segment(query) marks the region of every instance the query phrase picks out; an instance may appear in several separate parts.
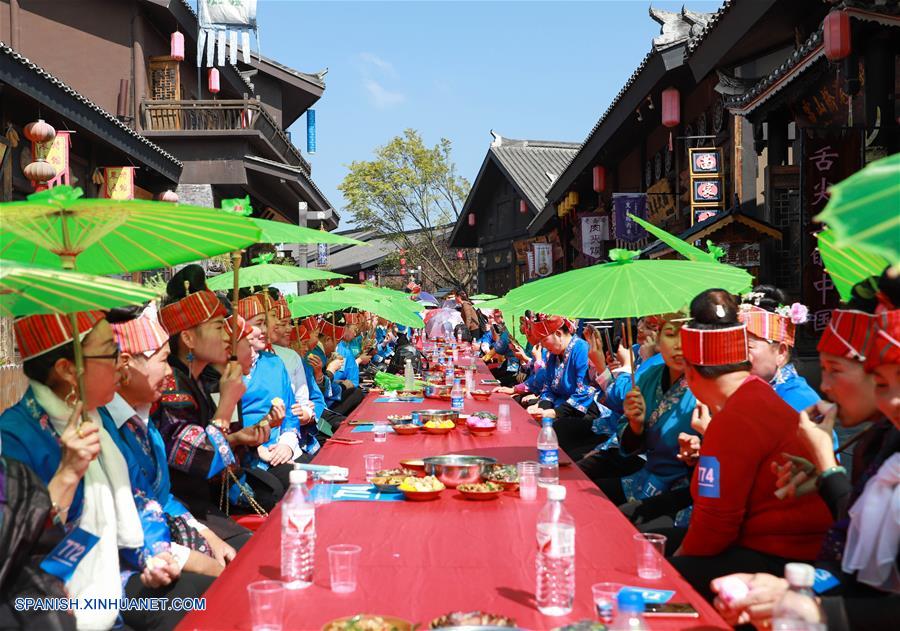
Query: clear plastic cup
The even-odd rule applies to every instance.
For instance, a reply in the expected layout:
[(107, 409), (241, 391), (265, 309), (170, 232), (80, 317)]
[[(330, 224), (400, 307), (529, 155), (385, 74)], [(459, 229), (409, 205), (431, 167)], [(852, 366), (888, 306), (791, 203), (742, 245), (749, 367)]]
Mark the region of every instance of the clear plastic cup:
[(611, 624), (615, 618), (618, 592), (622, 589), (623, 585), (618, 583), (606, 582), (603, 582), (592, 585), (592, 595), (596, 613), (599, 621), (607, 625)]
[(650, 533), (636, 533), (633, 538), (638, 547), (637, 570), (639, 578), (654, 580), (663, 577), (663, 565), (665, 549), (665, 544), (667, 539), (665, 535)]
[(336, 593), (351, 593), (356, 590), (361, 546), (349, 544), (338, 544), (327, 547), (329, 561), (331, 590)]
[(319, 473), (313, 473), (313, 486), (317, 487), (315, 493), (312, 497), (314, 505), (318, 506), (330, 503), (331, 501), (331, 494), (334, 483), (329, 479), (323, 479), (323, 474)]
[(517, 464), (517, 469), (519, 481), (519, 495), (522, 500), (531, 501), (537, 499), (537, 480), (540, 467), (539, 463), (532, 461), (524, 461)]
[(250, 608), (251, 627), (253, 631), (281, 631), (283, 627), (284, 595), (284, 584), (280, 581), (264, 580), (251, 583), (247, 586)]
[(511, 423), (509, 403), (499, 403), (498, 410), (497, 430), (501, 433), (506, 433), (510, 432), (512, 428)]
[(382, 422), (376, 422), (373, 428), (374, 438), (374, 442), (380, 443), (384, 443), (387, 439), (388, 425)]
[(364, 462), (366, 475), (366, 479), (369, 483), (373, 477), (375, 477), (377, 472), (383, 469), (384, 457), (382, 454), (366, 454), (364, 457)]

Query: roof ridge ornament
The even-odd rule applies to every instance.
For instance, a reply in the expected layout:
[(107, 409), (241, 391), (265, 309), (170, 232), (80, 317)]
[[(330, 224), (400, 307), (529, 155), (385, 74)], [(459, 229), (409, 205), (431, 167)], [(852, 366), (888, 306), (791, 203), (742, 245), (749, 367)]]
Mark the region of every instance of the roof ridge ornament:
[(502, 146), (503, 142), (503, 136), (496, 132), (492, 128), (489, 133), (492, 135), (493, 139), (490, 146), (495, 147)]
[(715, 15), (711, 13), (701, 13), (688, 10), (683, 6), (681, 11), (677, 12), (654, 8), (651, 3), (649, 7), (649, 14), (652, 19), (661, 25), (660, 36), (653, 38), (653, 47), (657, 51), (684, 43), (693, 38), (701, 35), (705, 28)]

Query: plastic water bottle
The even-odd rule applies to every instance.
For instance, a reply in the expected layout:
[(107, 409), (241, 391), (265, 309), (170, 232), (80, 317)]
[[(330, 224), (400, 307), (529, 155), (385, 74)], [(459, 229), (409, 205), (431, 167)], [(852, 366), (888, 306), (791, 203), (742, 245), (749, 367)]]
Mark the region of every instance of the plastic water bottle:
[(412, 392), (414, 389), (414, 375), (411, 358), (405, 360), (404, 376), (405, 380), (404, 389), (408, 392)]
[(455, 412), (461, 413), (464, 407), (465, 393), (461, 385), (461, 379), (454, 379), (453, 383), (453, 387), (451, 390), (451, 410)]
[(790, 585), (790, 589), (784, 594), (773, 610), (773, 618), (772, 627), (773, 631), (826, 631), (826, 622), (824, 613), (818, 603), (812, 590), (815, 579), (815, 570), (811, 565), (800, 563), (788, 563), (785, 567), (785, 577)]
[(559, 465), (559, 459), (558, 454), (559, 450), (558, 441), (553, 425), (553, 419), (545, 417), (542, 422), (542, 428), (537, 438), (538, 461), (540, 464), (540, 469), (538, 477), (538, 482), (539, 486), (558, 485), (559, 477), (558, 473)]
[(287, 589), (303, 589), (312, 585), (314, 562), (315, 540), (315, 507), (307, 496), (306, 486), (307, 472), (302, 470), (291, 470), (290, 475), (290, 487), (284, 498), (282, 505), (281, 566), (282, 579)]
[(547, 491), (549, 499), (539, 515), (537, 524), (536, 597), (538, 609), (545, 616), (564, 616), (572, 611), (575, 593), (575, 527), (574, 520), (563, 505), (566, 494), (566, 488), (559, 485), (550, 485)]
[(620, 593), (617, 599), (618, 611), (615, 622), (610, 628), (610, 631), (650, 631), (646, 623), (643, 616), (644, 610), (644, 600), (642, 594), (636, 591), (625, 590)]
[(453, 360), (449, 358), (445, 365), (445, 373), (444, 373), (446, 385), (453, 385), (455, 373)]

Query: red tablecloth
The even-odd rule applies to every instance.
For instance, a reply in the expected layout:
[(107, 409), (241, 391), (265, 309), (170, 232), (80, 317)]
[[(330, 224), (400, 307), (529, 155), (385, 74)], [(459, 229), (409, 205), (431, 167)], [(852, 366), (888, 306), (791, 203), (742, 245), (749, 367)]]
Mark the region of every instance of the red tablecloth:
[[(689, 601), (702, 613), (699, 619), (653, 619), (651, 629), (728, 628), (721, 618), (667, 563), (663, 579), (651, 582), (637, 577), (633, 526), (574, 465), (560, 468), (560, 480), (568, 489), (566, 505), (576, 521), (576, 596), (573, 614), (560, 618), (543, 617), (534, 606), (536, 517), (546, 498), (542, 490), (536, 502), (521, 501), (516, 494), (505, 494), (495, 501), (471, 502), (449, 488), (434, 502), (332, 502), (317, 510), (317, 541), (314, 585), (302, 591), (287, 591), (284, 629), (314, 630), (338, 617), (360, 613), (394, 616), (424, 624), (448, 612), (479, 610), (510, 616), (526, 629), (550, 629), (572, 621), (594, 617), (590, 585), (603, 580), (677, 591), (673, 601)], [(326, 444), (314, 462), (349, 467), (352, 482), (364, 482), (363, 454), (384, 453), (386, 466), (397, 466), (398, 460), (450, 453), (483, 454), (507, 463), (536, 459), (537, 424), (506, 396), (494, 395), (488, 403), (466, 400), (466, 412), (485, 410), (496, 412), (500, 400), (510, 401), (513, 432), (485, 437), (471, 437), (462, 429), (446, 435), (389, 435), (386, 443), (374, 443), (372, 433), (350, 433), (350, 427), (342, 427), (336, 435), (363, 439), (362, 445)], [(250, 625), (246, 584), (260, 579), (280, 579), (280, 512), (278, 508), (206, 593), (207, 611), (189, 613), (178, 629), (248, 630)], [(363, 546), (358, 589), (352, 594), (331, 593), (326, 548), (334, 543), (353, 543)], [(424, 404), (378, 403), (370, 393), (352, 417), (371, 420), (423, 408), (448, 408), (447, 403), (426, 400)], [(478, 379), (490, 377), (482, 365)]]

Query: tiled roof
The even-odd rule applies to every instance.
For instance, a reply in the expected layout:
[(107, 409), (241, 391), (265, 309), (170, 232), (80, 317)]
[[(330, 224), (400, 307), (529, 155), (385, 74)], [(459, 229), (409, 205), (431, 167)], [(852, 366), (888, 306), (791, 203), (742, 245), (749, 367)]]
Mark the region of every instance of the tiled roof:
[(792, 74), (796, 75), (804, 71), (816, 61), (823, 56), (823, 33), (821, 28), (815, 32), (779, 66), (768, 75), (755, 84), (743, 95), (728, 100), (727, 105), (730, 109), (745, 114), (778, 92), (787, 82), (767, 94), (765, 99), (757, 101), (759, 97), (768, 91), (781, 80)]
[(325, 203), (326, 207), (330, 209), (337, 215), (336, 211), (322, 191), (318, 187), (307, 172), (301, 167), (296, 166), (277, 161), (271, 160), (255, 155), (246, 155), (244, 159), (248, 159), (280, 168), (291, 171), (296, 173), (308, 183), (320, 196)]
[(504, 138), (498, 142), (492, 143), (490, 151), (514, 181), (515, 185), (525, 194), (533, 208), (539, 210), (546, 204), (546, 194), (555, 180), (564, 170), (579, 149), (580, 144), (550, 141), (514, 140)]
[(132, 129), (110, 113), (57, 78), (4, 43), (0, 40), (0, 52), (17, 62), (24, 68), (40, 76), (62, 90), (74, 99), (89, 107), (116, 127), (136, 139), (179, 167), (183, 166), (181, 162), (171, 154)]
[(714, 12), (709, 20), (699, 33), (689, 40), (687, 47), (687, 53), (690, 54), (704, 41), (706, 37), (715, 27), (718, 22), (732, 7), (738, 0), (724, 0), (722, 6), (715, 12)]

